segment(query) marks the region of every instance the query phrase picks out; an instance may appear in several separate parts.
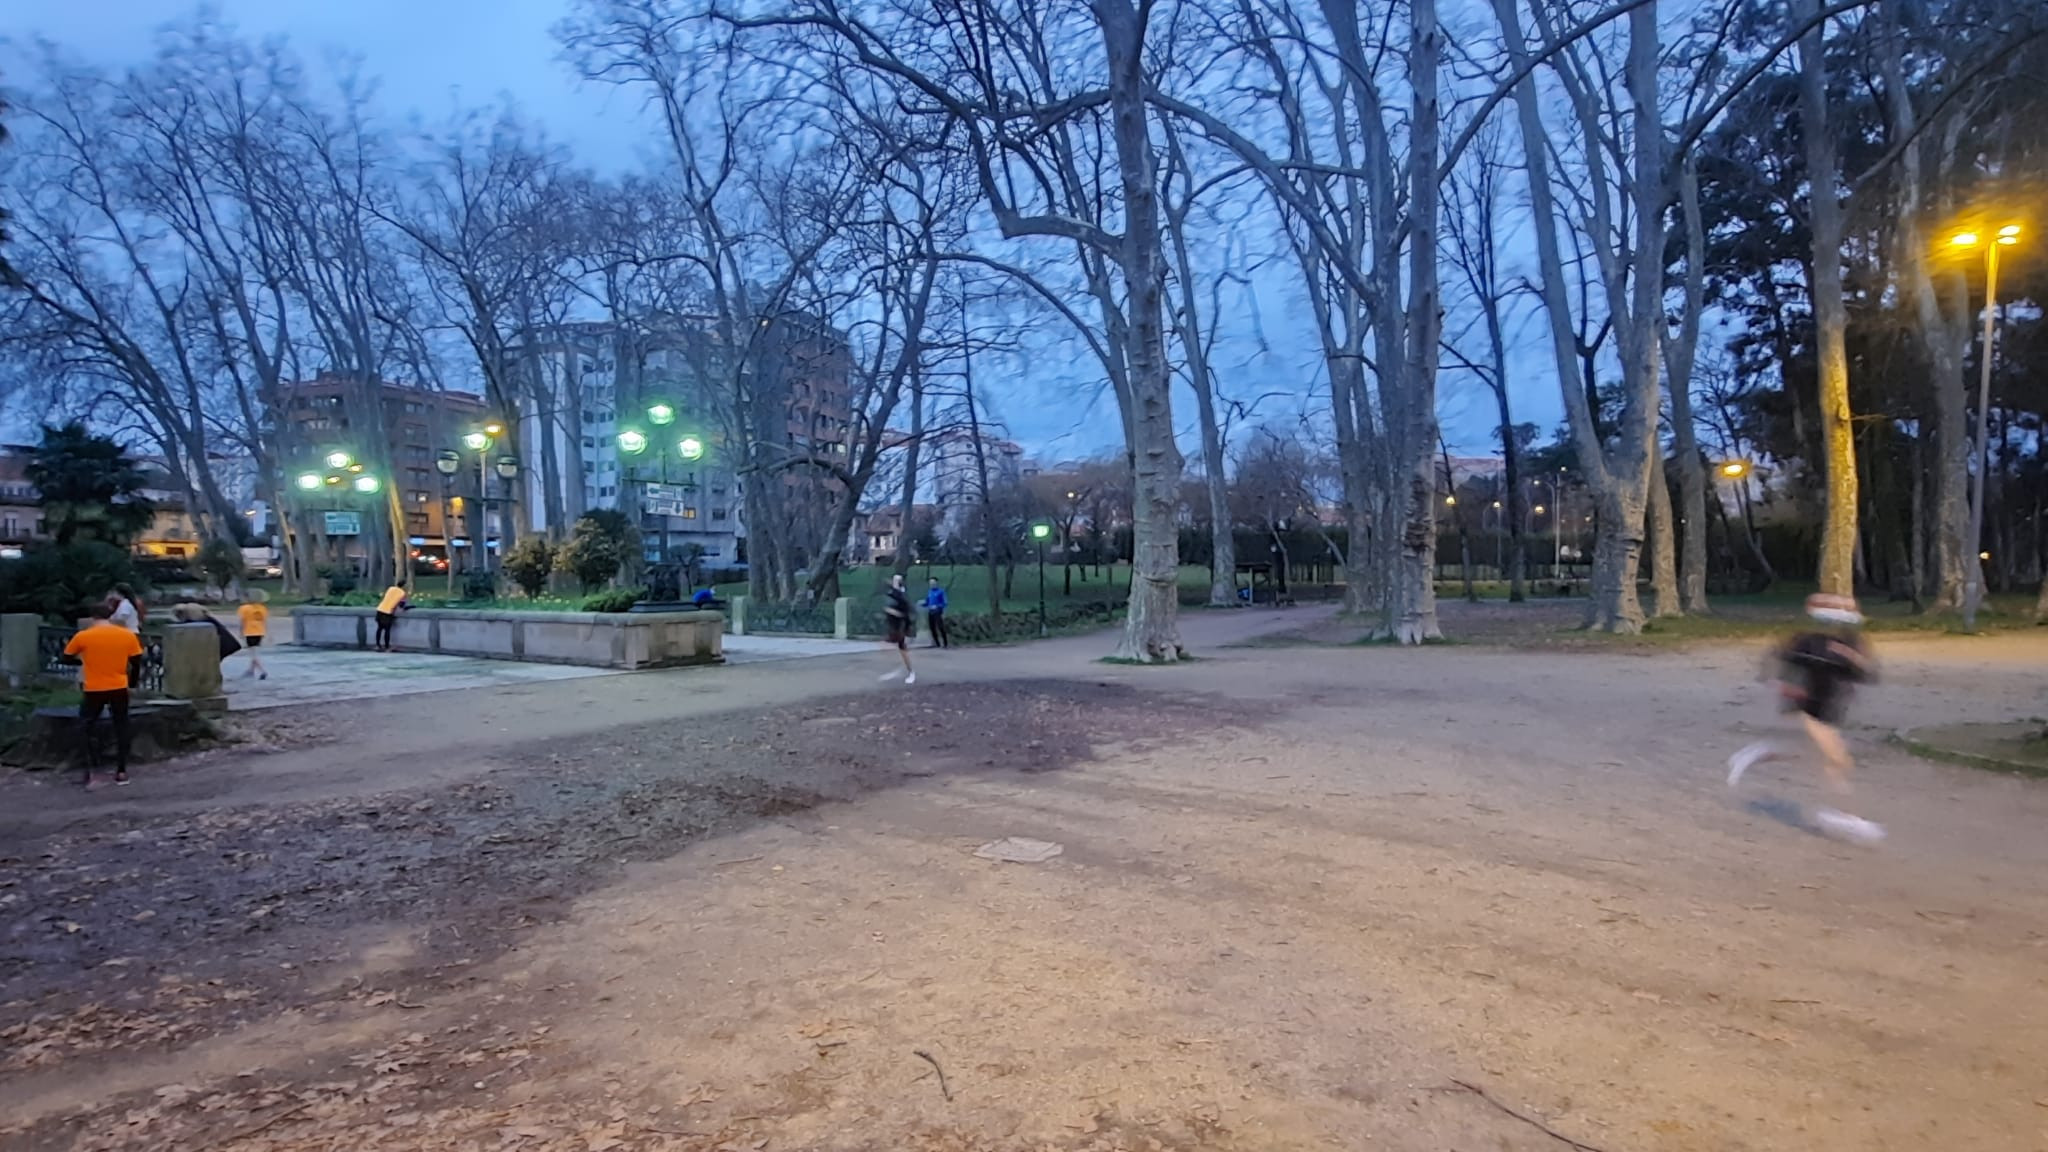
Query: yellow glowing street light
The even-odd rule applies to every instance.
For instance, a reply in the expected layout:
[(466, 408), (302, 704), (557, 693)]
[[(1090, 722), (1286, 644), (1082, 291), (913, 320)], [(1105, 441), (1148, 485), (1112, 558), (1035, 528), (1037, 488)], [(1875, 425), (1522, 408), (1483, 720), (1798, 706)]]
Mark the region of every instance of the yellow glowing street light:
[[(1988, 416), (1990, 385), (1996, 349), (1996, 323), (1998, 316), (1998, 277), (2001, 248), (2017, 245), (2022, 232), (2021, 224), (2013, 223), (1998, 227), (1992, 243), (1982, 243), (1982, 236), (1976, 231), (1961, 231), (1950, 237), (1950, 246), (1960, 249), (1983, 248), (1986, 265), (1986, 290), (1980, 354), (1980, 375), (1976, 422), (1978, 466), (1970, 475), (1968, 540), (1981, 541), (1985, 500), (1984, 481), (1989, 469)], [(1976, 615), (1985, 591), (1981, 557), (1966, 566), (1966, 581), (1963, 602), (1963, 623), (1966, 630), (1974, 630)]]
[(483, 425), (483, 432), (489, 436), (494, 437), (501, 435), (504, 431), (504, 426), (500, 423), (494, 421)]
[(1457, 502), (1454, 495), (1447, 495), (1445, 498), (1445, 502), (1446, 506), (1455, 506)]
[(1747, 475), (1751, 471), (1751, 466), (1747, 461), (1731, 460), (1720, 465), (1718, 471), (1723, 477), (1731, 479), (1738, 479)]

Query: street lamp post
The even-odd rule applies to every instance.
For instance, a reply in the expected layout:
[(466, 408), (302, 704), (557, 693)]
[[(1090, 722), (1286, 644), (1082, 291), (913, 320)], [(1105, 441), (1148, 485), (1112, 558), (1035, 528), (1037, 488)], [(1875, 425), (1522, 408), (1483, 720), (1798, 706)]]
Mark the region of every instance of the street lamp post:
[(451, 449), (440, 451), (436, 457), (435, 464), (443, 479), (442, 523), (446, 580), (446, 595), (451, 601), (454, 597), (454, 578), (455, 572), (452, 521), (453, 477), (460, 471), (462, 464), (460, 453)]
[[(657, 430), (653, 436), (638, 428), (628, 427), (617, 433), (618, 452), (627, 457), (637, 457), (653, 446), (656, 450), (661, 483), (665, 488), (668, 482), (667, 461), (672, 446), (681, 461), (693, 463), (703, 458), (705, 447), (700, 435), (690, 433), (671, 437), (671, 426), (678, 418), (678, 409), (667, 401), (656, 399), (647, 405), (644, 418)], [(670, 543), (670, 514), (665, 503), (660, 514), (659, 560), (649, 574), (647, 597), (635, 609), (646, 610), (680, 601), (682, 594), (680, 566), (673, 561)], [(624, 474), (627, 482), (641, 485), (641, 516), (648, 514), (647, 488), (650, 483), (628, 462)]]
[(1983, 596), (1985, 583), (1981, 545), (1990, 454), (1988, 439), (1988, 411), (1998, 309), (1998, 276), (2001, 248), (2016, 245), (2022, 229), (2018, 224), (2007, 224), (1986, 242), (1976, 231), (1957, 232), (1948, 243), (1956, 250), (1984, 249), (1986, 265), (1986, 303), (1983, 318), (1980, 357), (1980, 377), (1976, 419), (1977, 465), (1970, 489), (1968, 544), (1965, 555), (1966, 579), (1963, 608), (1964, 629), (1973, 630)]
[(1038, 588), (1040, 635), (1042, 639), (1049, 634), (1045, 594), (1044, 570), (1045, 543), (1051, 532), (1051, 526), (1043, 521), (1033, 523), (1030, 527), (1030, 534), (1037, 546), (1038, 556)]
[[(299, 473), (293, 482), (303, 495), (309, 496), (316, 492), (326, 492), (345, 511), (352, 495), (373, 498), (382, 490), (382, 481), (374, 474), (370, 473), (346, 451), (336, 450), (327, 453), (322, 461), (326, 470), (310, 470)], [(360, 516), (358, 512), (357, 535), (360, 535)]]

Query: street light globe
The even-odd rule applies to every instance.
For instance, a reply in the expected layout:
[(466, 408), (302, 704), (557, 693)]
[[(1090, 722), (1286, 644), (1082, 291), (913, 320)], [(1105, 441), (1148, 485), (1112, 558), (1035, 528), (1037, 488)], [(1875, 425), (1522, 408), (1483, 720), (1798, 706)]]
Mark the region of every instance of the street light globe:
[(1955, 234), (1948, 240), (1951, 246), (1961, 248), (1976, 246), (1979, 242), (1979, 237), (1977, 233), (1972, 231), (1963, 231)]
[(519, 460), (514, 456), (508, 454), (499, 456), (494, 463), (494, 470), (501, 479), (510, 480), (517, 476), (519, 469)]
[(323, 481), (321, 476), (315, 473), (307, 472), (299, 475), (296, 479), (297, 486), (302, 490), (318, 490), (322, 485)]
[(464, 446), (472, 451), (481, 452), (487, 449), (490, 443), (490, 436), (481, 431), (474, 431), (464, 435), (461, 440)]
[(482, 430), (487, 435), (493, 437), (501, 435), (504, 431), (504, 426), (500, 422), (492, 421), (484, 425)]
[(675, 419), (676, 411), (674, 407), (664, 402), (655, 402), (647, 407), (647, 415), (649, 420), (656, 425), (667, 425)]
[(329, 453), (324, 459), (328, 467), (336, 470), (347, 468), (352, 462), (352, 458), (348, 452), (338, 450)]
[(1536, 515), (1543, 515), (1545, 512), (1545, 506), (1540, 504), (1533, 506), (1532, 512)]
[(1454, 495), (1447, 495), (1444, 502), (1448, 506), (1456, 506), (1457, 501)]
[(1031, 537), (1035, 540), (1043, 540), (1049, 537), (1051, 533), (1050, 525), (1043, 523), (1033, 523), (1030, 528)]
[(435, 459), (436, 468), (445, 476), (452, 476), (461, 468), (461, 461), (460, 454), (451, 449), (439, 452)]
[(693, 436), (685, 436), (678, 441), (678, 451), (683, 460), (698, 460), (704, 453), (704, 445), (700, 438)]
[(1719, 469), (1723, 476), (1731, 479), (1744, 477), (1749, 471), (1749, 464), (1744, 461), (1729, 461), (1722, 464)]
[(375, 494), (381, 486), (378, 478), (373, 475), (366, 474), (357, 476), (353, 479), (353, 486), (356, 491), (363, 494)]
[(617, 437), (618, 449), (630, 455), (636, 455), (645, 451), (648, 445), (648, 439), (646, 435), (636, 430), (629, 429), (619, 433)]

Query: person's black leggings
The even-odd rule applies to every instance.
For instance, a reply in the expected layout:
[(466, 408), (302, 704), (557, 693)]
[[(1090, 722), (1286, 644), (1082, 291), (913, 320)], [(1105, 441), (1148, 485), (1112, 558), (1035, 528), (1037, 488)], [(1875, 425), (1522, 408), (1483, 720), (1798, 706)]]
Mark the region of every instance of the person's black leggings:
[(116, 740), (116, 770), (125, 776), (130, 746), (129, 709), (129, 690), (123, 689), (84, 692), (78, 713), (82, 721), (87, 768), (88, 772), (99, 764), (99, 755), (94, 738), (97, 721), (103, 710), (110, 713)]
[(375, 647), (380, 650), (388, 649), (391, 645), (391, 635), (395, 617), (392, 613), (379, 612), (375, 614), (376, 623), (375, 640)]
[(928, 612), (928, 625), (935, 647), (949, 647), (950, 641), (945, 620), (945, 613), (942, 609)]

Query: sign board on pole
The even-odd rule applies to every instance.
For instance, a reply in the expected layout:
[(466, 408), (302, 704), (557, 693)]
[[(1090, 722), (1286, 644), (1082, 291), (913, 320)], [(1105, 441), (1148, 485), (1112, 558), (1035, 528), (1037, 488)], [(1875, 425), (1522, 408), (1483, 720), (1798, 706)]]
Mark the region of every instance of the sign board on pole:
[(689, 490), (685, 486), (649, 483), (644, 486), (643, 504), (646, 514), (662, 516), (683, 516)]
[(361, 513), (352, 511), (325, 511), (324, 515), (324, 533), (329, 536), (355, 536), (361, 534)]

